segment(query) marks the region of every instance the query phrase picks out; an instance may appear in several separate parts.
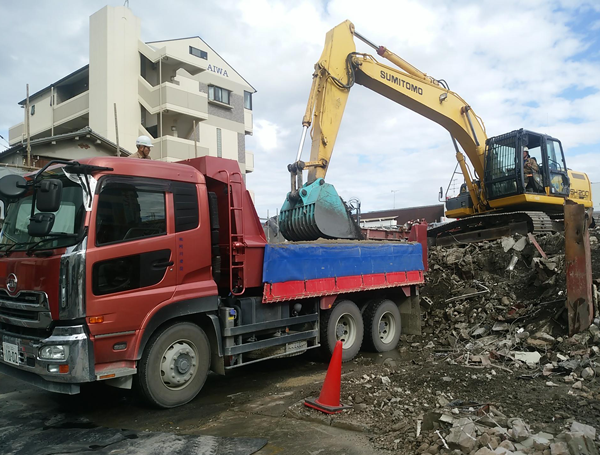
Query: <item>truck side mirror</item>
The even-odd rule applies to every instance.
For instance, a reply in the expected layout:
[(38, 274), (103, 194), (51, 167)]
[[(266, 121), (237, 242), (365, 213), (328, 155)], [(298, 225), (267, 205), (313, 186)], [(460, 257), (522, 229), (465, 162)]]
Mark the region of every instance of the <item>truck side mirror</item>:
[(51, 232), (55, 219), (55, 215), (52, 213), (37, 213), (32, 217), (30, 218), (30, 222), (28, 226), (28, 234), (33, 237), (42, 237), (47, 235)]
[(41, 212), (56, 212), (60, 207), (62, 192), (62, 181), (54, 179), (41, 180), (39, 188), (36, 194), (36, 207)]
[(0, 180), (0, 194), (9, 200), (13, 200), (17, 199), (24, 194), (27, 190), (27, 182), (25, 178), (19, 175), (13, 174), (3, 176)]
[(439, 190), (438, 201), (441, 202), (443, 201), (443, 189), (441, 186)]

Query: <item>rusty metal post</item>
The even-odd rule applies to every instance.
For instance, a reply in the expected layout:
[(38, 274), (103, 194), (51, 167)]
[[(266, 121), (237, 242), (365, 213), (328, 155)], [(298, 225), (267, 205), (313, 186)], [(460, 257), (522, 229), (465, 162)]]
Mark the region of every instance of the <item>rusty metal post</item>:
[(565, 233), (565, 249), (567, 296), (568, 323), (570, 336), (585, 330), (591, 325), (594, 315), (592, 293), (591, 255), (589, 237), (589, 227), (591, 219), (584, 206), (570, 200), (566, 200), (564, 207)]

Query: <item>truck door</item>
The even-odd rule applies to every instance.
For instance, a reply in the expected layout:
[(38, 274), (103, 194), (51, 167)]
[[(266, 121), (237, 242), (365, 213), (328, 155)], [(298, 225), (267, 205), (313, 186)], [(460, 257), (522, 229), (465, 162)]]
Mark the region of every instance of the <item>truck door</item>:
[(86, 260), (87, 278), (91, 283), (87, 287), (87, 316), (103, 316), (103, 323), (90, 324), (90, 331), (97, 337), (95, 345), (96, 363), (108, 362), (130, 357), (113, 350), (116, 341), (127, 346), (126, 352), (133, 348), (132, 340), (147, 314), (158, 305), (171, 298), (175, 291), (177, 276), (174, 265), (176, 247), (173, 219), (173, 197), (169, 190), (169, 182), (156, 179), (109, 176), (101, 180), (93, 218), (90, 222), (89, 241)]

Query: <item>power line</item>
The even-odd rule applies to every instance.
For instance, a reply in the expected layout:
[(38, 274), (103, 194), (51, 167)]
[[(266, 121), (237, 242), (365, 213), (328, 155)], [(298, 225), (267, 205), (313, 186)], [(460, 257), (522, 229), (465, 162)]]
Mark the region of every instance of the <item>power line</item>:
[(10, 147), (10, 145), (8, 141), (1, 135), (0, 134), (0, 139), (2, 139), (7, 145), (9, 149)]

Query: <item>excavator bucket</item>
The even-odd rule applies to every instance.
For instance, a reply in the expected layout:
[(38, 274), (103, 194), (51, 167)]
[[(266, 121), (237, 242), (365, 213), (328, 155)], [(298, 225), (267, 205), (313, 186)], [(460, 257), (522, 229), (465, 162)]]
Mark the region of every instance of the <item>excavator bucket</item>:
[(289, 193), (281, 209), (279, 217), (279, 230), (288, 241), (309, 241), (321, 238), (330, 239), (363, 239), (360, 229), (352, 217), (345, 203), (338, 194), (333, 185), (326, 183), (320, 178), (309, 184), (305, 184), (296, 195)]

